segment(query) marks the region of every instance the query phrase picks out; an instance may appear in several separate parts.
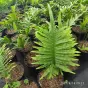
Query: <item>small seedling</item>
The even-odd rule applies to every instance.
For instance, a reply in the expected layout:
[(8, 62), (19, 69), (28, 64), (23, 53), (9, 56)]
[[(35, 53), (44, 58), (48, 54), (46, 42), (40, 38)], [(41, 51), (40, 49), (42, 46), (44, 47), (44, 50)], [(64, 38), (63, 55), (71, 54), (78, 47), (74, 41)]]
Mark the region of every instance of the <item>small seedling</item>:
[(28, 84), (29, 82), (28, 78), (27, 80), (26, 78), (24, 81), (25, 84)]

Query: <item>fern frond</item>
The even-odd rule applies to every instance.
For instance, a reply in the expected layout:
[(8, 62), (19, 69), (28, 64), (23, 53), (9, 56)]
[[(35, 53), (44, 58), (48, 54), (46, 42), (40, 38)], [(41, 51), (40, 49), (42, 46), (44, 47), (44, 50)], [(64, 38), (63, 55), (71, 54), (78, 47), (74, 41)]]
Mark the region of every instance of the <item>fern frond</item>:
[(45, 68), (44, 73), (42, 77), (42, 78), (45, 77), (50, 78), (48, 79), (52, 78), (57, 75), (62, 73), (63, 71), (65, 72), (69, 72), (74, 74), (74, 72), (72, 72), (69, 68), (69, 66), (80, 66), (73, 61), (75, 61), (78, 59), (74, 59), (76, 58), (74, 57), (79, 55), (78, 53), (80, 52), (76, 51), (77, 50), (73, 47), (77, 44), (74, 39), (73, 37), (72, 39), (71, 29), (72, 28), (67, 25), (65, 26), (62, 25), (61, 29), (58, 25), (58, 28), (55, 24), (55, 23), (52, 11), (50, 5), (48, 5), (50, 18), (49, 29), (42, 29), (40, 26), (41, 30), (37, 31), (36, 36), (39, 41), (35, 43), (37, 44), (41, 47), (36, 46), (35, 48), (37, 49), (33, 52), (37, 53), (36, 57), (33, 57), (34, 61), (35, 60), (37, 61), (32, 64), (37, 64), (41, 65), (36, 69), (40, 69)]
[(0, 49), (0, 77), (6, 78), (10, 76), (10, 72), (15, 65), (13, 64), (15, 63), (10, 63), (12, 58), (12, 54), (9, 48), (6, 48), (4, 44)]

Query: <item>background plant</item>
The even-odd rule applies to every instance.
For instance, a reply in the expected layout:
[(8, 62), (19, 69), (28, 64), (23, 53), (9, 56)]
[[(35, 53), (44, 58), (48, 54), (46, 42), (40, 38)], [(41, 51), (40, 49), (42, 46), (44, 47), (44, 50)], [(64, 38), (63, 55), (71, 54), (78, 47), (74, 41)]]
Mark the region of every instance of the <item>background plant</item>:
[(11, 63), (12, 55), (12, 54), (9, 48), (6, 48), (4, 44), (1, 48), (0, 46), (0, 52), (1, 50), (0, 55), (0, 77), (3, 78), (10, 79), (10, 73), (13, 67), (14, 68), (15, 67), (14, 63)]
[[(3, 28), (11, 29), (17, 30), (17, 26), (19, 23), (19, 14), (16, 10), (16, 6), (11, 6), (11, 13), (9, 13), (7, 17), (0, 22), (1, 26), (3, 26)], [(14, 29), (14, 28), (15, 28), (16, 29)]]
[(12, 0), (3, 0), (5, 1), (1, 0), (0, 1), (0, 13), (5, 13), (9, 11), (9, 7), (11, 6), (12, 2)]
[(2, 88), (17, 88), (21, 85), (19, 81), (15, 81), (17, 82), (13, 82), (5, 84), (6, 85)]
[(87, 13), (83, 15), (83, 19), (80, 23), (80, 26), (81, 30), (87, 30), (88, 28), (88, 14)]

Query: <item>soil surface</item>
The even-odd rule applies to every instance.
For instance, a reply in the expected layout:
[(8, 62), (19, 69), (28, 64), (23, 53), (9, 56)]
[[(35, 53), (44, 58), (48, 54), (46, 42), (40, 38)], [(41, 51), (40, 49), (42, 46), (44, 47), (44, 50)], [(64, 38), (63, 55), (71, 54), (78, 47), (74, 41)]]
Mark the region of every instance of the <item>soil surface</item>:
[(30, 84), (24, 84), (23, 80), (21, 83), (21, 86), (18, 88), (38, 88), (37, 84), (34, 82), (28, 83)]
[[(81, 51), (86, 53), (87, 51), (88, 53), (88, 49), (85, 49), (86, 48), (88, 48), (88, 41), (79, 41), (78, 44), (78, 46)], [(82, 47), (85, 48), (83, 50)]]
[(41, 88), (63, 88), (63, 86), (62, 82), (63, 84), (62, 77), (56, 77), (50, 80), (45, 80), (47, 79), (40, 80), (40, 84)]
[(41, 88), (63, 88), (63, 77), (60, 75), (55, 77), (51, 79), (48, 79), (44, 78), (40, 80), (41, 76), (42, 76), (43, 72), (40, 72), (39, 75), (39, 81)]

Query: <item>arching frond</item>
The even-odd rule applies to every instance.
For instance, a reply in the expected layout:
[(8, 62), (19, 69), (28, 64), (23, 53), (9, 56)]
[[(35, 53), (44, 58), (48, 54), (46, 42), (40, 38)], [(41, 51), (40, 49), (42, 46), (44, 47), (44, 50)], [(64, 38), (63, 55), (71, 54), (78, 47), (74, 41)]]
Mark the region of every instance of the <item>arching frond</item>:
[(4, 44), (1, 48), (0, 46), (0, 77), (4, 77), (5, 78), (10, 77), (10, 72), (15, 65), (13, 64), (15, 63), (10, 63), (12, 58), (12, 54), (9, 48), (6, 48)]

